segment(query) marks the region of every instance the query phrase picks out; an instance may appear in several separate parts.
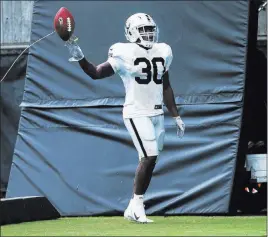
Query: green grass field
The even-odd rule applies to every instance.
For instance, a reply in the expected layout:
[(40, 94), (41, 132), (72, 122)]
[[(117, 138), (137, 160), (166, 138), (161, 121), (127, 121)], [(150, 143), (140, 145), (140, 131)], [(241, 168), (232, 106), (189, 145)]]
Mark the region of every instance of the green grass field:
[(72, 218), (62, 218), (57, 220), (45, 221), (31, 222), (12, 225), (6, 225), (1, 227), (1, 235), (4, 236), (266, 236), (266, 216), (255, 216), (223, 217), (207, 217), (185, 216), (181, 216), (179, 217), (151, 217), (156, 223), (148, 224), (140, 224), (129, 222), (120, 217), (94, 217)]

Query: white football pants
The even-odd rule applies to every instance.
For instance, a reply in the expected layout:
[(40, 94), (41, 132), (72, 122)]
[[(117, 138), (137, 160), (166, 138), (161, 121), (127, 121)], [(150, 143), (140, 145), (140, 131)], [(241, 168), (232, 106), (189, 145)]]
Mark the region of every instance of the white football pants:
[(164, 114), (150, 117), (127, 118), (124, 119), (125, 126), (130, 134), (134, 144), (137, 150), (139, 155), (139, 159), (145, 157), (154, 156), (158, 156), (159, 152), (163, 150), (164, 138), (165, 134), (164, 123)]

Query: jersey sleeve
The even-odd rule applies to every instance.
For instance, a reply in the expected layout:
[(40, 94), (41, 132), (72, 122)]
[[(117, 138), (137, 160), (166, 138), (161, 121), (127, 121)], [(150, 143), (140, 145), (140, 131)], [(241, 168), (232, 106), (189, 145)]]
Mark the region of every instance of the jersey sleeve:
[(117, 43), (113, 45), (109, 48), (108, 55), (108, 57), (107, 61), (109, 62), (113, 69), (115, 73), (119, 72), (122, 65), (122, 57), (119, 52), (120, 45), (121, 44)]
[(172, 62), (173, 58), (172, 50), (170, 46), (168, 45), (166, 45), (166, 63), (165, 68), (166, 66), (166, 71), (168, 71)]

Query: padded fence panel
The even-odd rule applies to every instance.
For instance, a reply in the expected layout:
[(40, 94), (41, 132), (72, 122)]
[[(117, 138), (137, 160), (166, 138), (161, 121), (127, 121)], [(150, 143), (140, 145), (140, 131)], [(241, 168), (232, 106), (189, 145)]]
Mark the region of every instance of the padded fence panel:
[[(131, 196), (133, 180), (138, 158), (129, 135), (125, 128), (121, 116), (121, 108), (109, 108), (51, 109), (42, 111), (38, 109), (27, 109), (22, 112), (21, 122), (10, 180), (8, 196), (35, 195), (39, 194), (46, 195), (55, 207), (60, 211), (61, 215), (93, 215), (122, 212)], [(187, 135), (182, 139), (176, 138), (176, 129), (170, 116), (166, 113), (165, 124), (167, 135), (165, 141), (165, 148), (160, 157), (154, 173), (154, 177), (146, 199), (149, 213), (157, 214), (192, 213), (218, 213), (227, 212), (237, 148), (239, 132), (239, 118), (242, 107), (231, 104), (216, 105), (215, 104), (195, 106), (184, 106), (180, 108), (186, 111), (185, 118), (187, 126)]]
[[(27, 63), (27, 54), (23, 54), (17, 62), (12, 69), (7, 75), (5, 79), (1, 84), (1, 93), (0, 97), (1, 111), (1, 170), (1, 192), (5, 193), (7, 187), (13, 155), (17, 134), (19, 123), (20, 116), (20, 112), (21, 108), (19, 106), (22, 100), (25, 78)], [(14, 61), (21, 52), (18, 50), (3, 50), (1, 53), (1, 71), (0, 75), (2, 80), (2, 78)]]
[[(191, 1), (146, 1), (142, 2), (128, 1), (64, 1), (36, 1), (34, 7), (32, 30), (32, 42), (52, 31), (53, 18), (58, 9), (64, 5), (73, 13), (76, 23), (75, 33), (79, 38), (80, 45), (86, 57), (97, 64), (106, 61), (109, 47), (116, 42), (125, 42), (124, 31), (124, 26), (126, 18), (136, 12), (146, 12), (154, 17), (160, 29), (160, 41), (170, 44), (173, 50), (174, 58), (170, 71), (170, 76), (176, 97), (177, 103), (195, 103), (199, 101), (203, 103), (214, 102), (231, 101), (234, 95), (243, 93), (245, 62), (246, 54), (247, 32), (248, 5), (247, 1)], [(68, 63), (69, 54), (64, 42), (55, 34), (35, 45), (30, 49), (29, 64), (23, 102), (23, 106), (48, 107), (74, 107), (98, 105), (122, 105), (124, 100), (124, 90), (122, 81), (117, 75), (107, 80), (93, 81), (80, 69), (78, 63)]]

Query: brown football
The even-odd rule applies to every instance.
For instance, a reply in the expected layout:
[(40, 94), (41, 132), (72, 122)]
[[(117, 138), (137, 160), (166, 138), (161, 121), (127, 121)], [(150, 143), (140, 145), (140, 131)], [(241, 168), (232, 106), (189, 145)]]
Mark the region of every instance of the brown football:
[(74, 31), (75, 27), (75, 22), (73, 17), (71, 13), (67, 8), (63, 7), (61, 7), (54, 17), (54, 27), (59, 36), (63, 41), (67, 41), (72, 35)]

